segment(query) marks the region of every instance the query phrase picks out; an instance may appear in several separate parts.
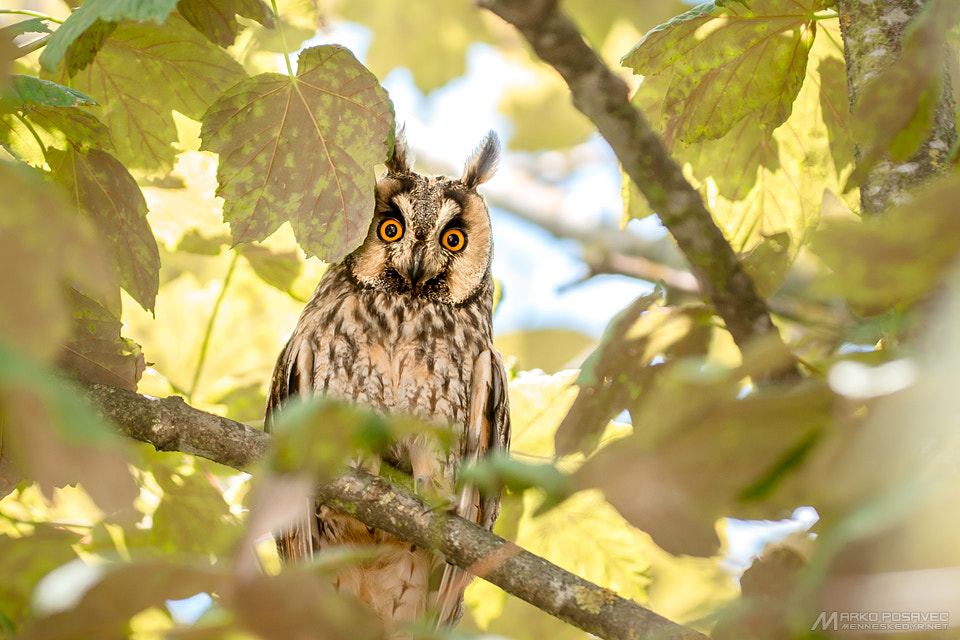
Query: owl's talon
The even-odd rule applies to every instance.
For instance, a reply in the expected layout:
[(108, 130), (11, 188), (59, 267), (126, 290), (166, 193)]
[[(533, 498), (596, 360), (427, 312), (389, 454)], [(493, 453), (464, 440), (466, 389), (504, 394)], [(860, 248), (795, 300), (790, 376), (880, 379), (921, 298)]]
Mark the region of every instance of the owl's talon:
[(423, 490), (431, 485), (429, 477), (425, 475), (421, 474), (414, 477), (414, 489), (415, 495), (419, 498), (423, 499)]
[(443, 499), (427, 507), (421, 514), (421, 516), (442, 510), (452, 510), (456, 505), (456, 501), (452, 496), (446, 499)]

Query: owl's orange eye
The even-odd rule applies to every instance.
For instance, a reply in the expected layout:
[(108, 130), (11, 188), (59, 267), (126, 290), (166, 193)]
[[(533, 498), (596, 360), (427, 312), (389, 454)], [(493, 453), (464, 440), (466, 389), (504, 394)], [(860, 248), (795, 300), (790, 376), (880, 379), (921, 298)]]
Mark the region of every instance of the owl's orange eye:
[(403, 225), (399, 220), (392, 218), (385, 218), (380, 224), (378, 228), (378, 234), (381, 240), (388, 243), (394, 242), (400, 239), (403, 235)]
[(443, 247), (452, 252), (457, 252), (463, 249), (466, 243), (466, 238), (464, 234), (460, 229), (452, 228), (443, 232), (441, 239), (441, 243)]

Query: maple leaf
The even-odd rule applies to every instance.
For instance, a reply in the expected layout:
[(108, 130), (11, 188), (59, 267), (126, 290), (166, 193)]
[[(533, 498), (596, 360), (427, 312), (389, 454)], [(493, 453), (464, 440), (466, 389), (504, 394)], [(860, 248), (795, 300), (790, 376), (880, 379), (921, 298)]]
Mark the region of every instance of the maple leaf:
[(234, 242), (263, 240), (288, 220), (307, 255), (316, 255), (326, 261), (338, 261), (363, 240), (374, 210), (373, 164), (384, 161), (390, 149), (394, 120), (392, 104), (373, 74), (360, 64), (348, 49), (334, 45), (304, 49), (299, 59), (296, 77), (265, 72), (239, 84), (222, 96), (202, 117), (201, 148), (220, 154), (217, 194), (225, 199), (224, 219), (230, 224)]

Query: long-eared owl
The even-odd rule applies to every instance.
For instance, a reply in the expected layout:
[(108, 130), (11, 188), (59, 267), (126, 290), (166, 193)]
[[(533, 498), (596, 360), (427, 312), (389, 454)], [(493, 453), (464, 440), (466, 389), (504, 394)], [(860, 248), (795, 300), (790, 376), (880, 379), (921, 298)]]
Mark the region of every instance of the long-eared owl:
[[(493, 279), (491, 274), (492, 238), (488, 208), (476, 188), (494, 175), (499, 158), (499, 139), (491, 131), (468, 159), (460, 179), (414, 173), (409, 153), (400, 134), (386, 172), (376, 183), (376, 211), (362, 245), (324, 273), (276, 364), (267, 406), (267, 427), (288, 396), (319, 394), (355, 401), (386, 413), (406, 413), (451, 427), (454, 443), (449, 453), (443, 453), (427, 435), (404, 436), (380, 461), (411, 473), (415, 482), (451, 488), (462, 462), (509, 449), (510, 430), (506, 375), (492, 338)], [(392, 630), (431, 611), (441, 623), (454, 624), (460, 619), (469, 575), (428, 552), (321, 504), (307, 508), (296, 526), (277, 535), (279, 554), (288, 563), (312, 556), (315, 551), (346, 544), (379, 544), (385, 551), (377, 559), (354, 566), (335, 577), (336, 587), (367, 602)], [(491, 530), (499, 512), (499, 498), (466, 486), (454, 499), (454, 512)]]

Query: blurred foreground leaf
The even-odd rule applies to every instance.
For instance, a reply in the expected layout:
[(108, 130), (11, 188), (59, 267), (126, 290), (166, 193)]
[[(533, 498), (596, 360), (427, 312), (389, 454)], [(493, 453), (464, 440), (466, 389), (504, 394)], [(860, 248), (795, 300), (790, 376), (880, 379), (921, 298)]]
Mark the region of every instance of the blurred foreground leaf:
[(181, 600), (203, 592), (213, 592), (223, 579), (223, 570), (194, 565), (188, 566), (159, 561), (140, 560), (135, 562), (111, 564), (96, 567), (102, 576), (79, 600), (65, 610), (32, 620), (19, 636), (25, 640), (72, 640), (79, 637), (119, 640), (128, 638), (128, 624), (133, 616), (153, 606), (163, 606), (167, 600)]
[(0, 583), (0, 619), (7, 619), (19, 627), (31, 614), (31, 600), (34, 588), (39, 580), (51, 571), (78, 557), (72, 546), (79, 541), (80, 535), (46, 523), (37, 523), (29, 534), (16, 536), (0, 535), (0, 570), (6, 578)]
[(238, 626), (265, 640), (307, 640), (319, 637), (331, 640), (358, 640), (382, 638), (384, 633), (380, 621), (357, 600), (336, 592), (327, 576), (319, 576), (305, 568), (293, 568), (275, 576), (258, 575), (241, 583), (231, 595), (228, 604), (235, 614)]
[[(829, 425), (836, 398), (826, 387), (814, 384), (793, 391), (781, 392), (766, 390), (738, 399), (736, 386), (688, 375), (682, 368), (674, 368), (644, 393), (642, 408), (630, 410), (635, 422), (633, 435), (614, 441), (595, 454), (574, 474), (579, 487), (598, 487), (631, 524), (651, 534), (655, 542), (670, 553), (706, 556), (716, 553), (720, 544), (714, 526), (721, 516), (768, 517), (781, 513), (775, 504), (792, 511), (800, 498), (791, 490), (791, 481)], [(732, 371), (730, 382), (740, 377)]]
[(889, 211), (880, 219), (864, 219), (860, 221), (833, 218), (824, 221), (812, 238), (811, 249), (831, 270), (824, 280), (831, 290), (842, 295), (855, 310), (867, 315), (877, 314), (899, 305), (909, 306), (925, 296), (942, 277), (944, 270), (953, 260), (960, 245), (960, 220), (956, 214), (956, 203), (960, 197), (960, 176), (952, 175), (938, 180), (919, 191), (912, 200)]
[(662, 368), (651, 365), (656, 358), (670, 359), (684, 356), (705, 354), (711, 338), (710, 311), (702, 307), (677, 308), (653, 306), (662, 294), (658, 291), (638, 299), (616, 317), (607, 328), (596, 351), (587, 358), (576, 383), (579, 388), (577, 399), (556, 431), (556, 446), (558, 453), (587, 452), (595, 448), (598, 437), (609, 421), (631, 405), (651, 379), (658, 375)]
[(130, 507), (137, 492), (120, 445), (120, 439), (82, 399), (78, 391), (53, 373), (16, 350), (0, 343), (0, 407), (3, 419), (0, 424), (4, 455), (11, 454), (24, 475), (37, 482), (47, 497), (52, 495), (53, 488), (80, 482), (102, 509), (108, 513)]
[(241, 535), (240, 523), (224, 499), (222, 492), (215, 484), (214, 479), (198, 468), (192, 473), (183, 473), (164, 465), (153, 465), (152, 473), (163, 492), (161, 500), (153, 514), (153, 521), (150, 533), (150, 541), (153, 547), (171, 553), (183, 552), (227, 556)]
[(118, 284), (91, 224), (75, 215), (59, 188), (44, 181), (40, 172), (10, 163), (0, 161), (0, 193), (4, 193), (4, 206), (0, 207), (0, 269), (5, 275), (0, 281), (0, 298), (11, 302), (0, 306), (0, 341), (6, 340), (36, 358), (49, 361), (57, 354), (69, 330), (69, 302), (65, 297), (65, 283), (72, 282), (92, 295), (105, 299), (115, 296)]

